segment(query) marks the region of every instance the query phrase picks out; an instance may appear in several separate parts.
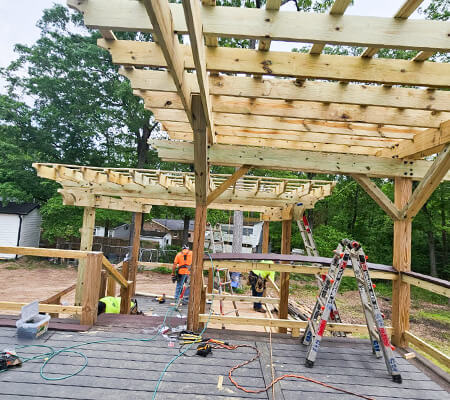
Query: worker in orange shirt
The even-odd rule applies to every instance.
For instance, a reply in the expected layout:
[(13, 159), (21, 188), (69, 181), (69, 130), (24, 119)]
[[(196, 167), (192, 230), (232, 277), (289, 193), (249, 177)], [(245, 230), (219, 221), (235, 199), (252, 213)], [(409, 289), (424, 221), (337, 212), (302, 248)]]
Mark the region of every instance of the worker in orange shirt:
[(176, 282), (175, 299), (175, 303), (178, 303), (179, 298), (182, 292), (183, 286), (186, 282), (187, 286), (185, 291), (183, 295), (183, 304), (187, 304), (189, 296), (189, 287), (187, 281), (189, 278), (192, 261), (192, 252), (187, 245), (183, 245), (182, 251), (177, 254), (174, 260), (172, 272), (172, 282)]

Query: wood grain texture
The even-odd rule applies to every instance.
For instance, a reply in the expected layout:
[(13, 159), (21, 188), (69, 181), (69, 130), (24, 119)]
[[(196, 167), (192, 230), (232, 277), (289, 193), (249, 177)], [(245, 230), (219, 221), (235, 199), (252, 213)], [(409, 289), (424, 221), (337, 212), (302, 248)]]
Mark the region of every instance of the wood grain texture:
[(136, 283), (138, 260), (139, 256), (140, 244), (140, 239), (142, 223), (143, 215), (142, 213), (135, 213), (134, 226), (132, 245), (131, 251), (131, 255), (129, 263), (129, 276), (128, 280), (133, 282), (131, 285), (130, 296), (134, 296), (136, 291)]
[[(288, 317), (289, 286), (289, 278), (290, 274), (286, 272), (282, 272), (280, 275), (280, 296), (279, 315), (278, 313), (280, 319), (287, 319)], [(281, 254), (290, 254), (291, 252), (292, 220), (282, 220)], [(280, 333), (287, 333), (287, 331), (284, 327), (280, 327), (279, 330)]]
[(262, 253), (269, 253), (269, 238), (270, 240), (269, 232), (270, 222), (268, 221), (264, 221), (263, 224), (263, 229), (262, 236), (263, 234), (262, 241)]
[(84, 275), (84, 282), (82, 294), (82, 313), (80, 323), (82, 325), (94, 325), (97, 319), (97, 311), (101, 278), (102, 258), (102, 254), (91, 254), (86, 257), (86, 267)]
[[(121, 304), (120, 307), (120, 314), (128, 314), (130, 313), (131, 301), (131, 286), (129, 285), (126, 287), (121, 286), (120, 289)], [(122, 273), (123, 277), (127, 282), (129, 279), (129, 261), (124, 261), (122, 265)]]

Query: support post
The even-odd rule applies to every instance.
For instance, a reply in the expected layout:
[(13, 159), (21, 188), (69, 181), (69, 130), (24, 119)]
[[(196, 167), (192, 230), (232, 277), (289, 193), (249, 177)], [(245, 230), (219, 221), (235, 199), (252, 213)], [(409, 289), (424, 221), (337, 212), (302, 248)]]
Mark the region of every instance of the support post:
[[(281, 319), (288, 319), (288, 309), (289, 287), (289, 278), (290, 274), (282, 271), (280, 278), (280, 294), (279, 317)], [(281, 254), (290, 254), (291, 250), (291, 242), (292, 224), (292, 220), (282, 220), (282, 225)], [(287, 333), (287, 328), (279, 328), (279, 333)]]
[[(397, 346), (403, 347), (407, 347), (408, 343), (404, 337), (403, 333), (409, 329), (410, 295), (410, 285), (399, 279), (393, 281), (392, 294), (392, 324), (393, 328), (392, 337), (392, 343)], [(402, 272), (411, 270), (411, 234), (412, 226), (411, 219), (408, 218), (403, 220), (394, 220), (393, 264), (393, 267), (398, 271)], [(394, 197), (395, 205), (398, 209), (402, 209), (408, 202), (412, 193), (412, 180), (408, 178), (400, 178), (395, 178), (395, 192)]]
[[(95, 228), (95, 208), (91, 207), (84, 207), (83, 220), (82, 227), (80, 230), (81, 235), (80, 246), (80, 251), (91, 251), (92, 249), (94, 228)], [(82, 305), (82, 297), (86, 264), (87, 263), (85, 259), (80, 259), (78, 266), (77, 282), (75, 298), (75, 305)]]
[(263, 223), (262, 242), (262, 253), (266, 254), (267, 253), (269, 252), (269, 221), (264, 221)]
[(107, 296), (115, 297), (116, 293), (116, 283), (114, 278), (110, 275), (108, 275), (107, 280), (107, 285), (106, 292)]
[(203, 286), (203, 265), (205, 234), (207, 215), (207, 196), (209, 176), (209, 168), (207, 158), (207, 141), (206, 122), (203, 110), (200, 96), (196, 95), (192, 97), (192, 114), (194, 138), (194, 164), (196, 205), (192, 263), (190, 277), (191, 277), (190, 292), (188, 311), (187, 329), (195, 331), (199, 329), (199, 315), (201, 308), (201, 293)]
[(94, 325), (97, 319), (97, 311), (101, 277), (102, 261), (103, 253), (91, 253), (87, 255), (84, 274), (84, 284), (82, 288), (82, 312), (80, 324), (85, 325)]
[(132, 246), (129, 264), (129, 276), (128, 280), (132, 281), (130, 292), (130, 296), (134, 296), (136, 291), (136, 281), (138, 260), (139, 256), (140, 244), (140, 240), (142, 221), (142, 213), (134, 213), (134, 229), (132, 235)]
[(106, 293), (107, 279), (107, 272), (103, 270), (102, 269), (101, 274), (99, 292), (99, 298), (103, 298), (104, 297)]
[[(130, 313), (131, 297), (131, 293), (132, 285), (128, 285), (127, 289), (121, 286), (120, 290), (121, 302), (120, 310), (120, 314), (128, 314)], [(122, 274), (127, 281), (129, 281), (129, 263), (128, 261), (124, 261), (122, 265)]]

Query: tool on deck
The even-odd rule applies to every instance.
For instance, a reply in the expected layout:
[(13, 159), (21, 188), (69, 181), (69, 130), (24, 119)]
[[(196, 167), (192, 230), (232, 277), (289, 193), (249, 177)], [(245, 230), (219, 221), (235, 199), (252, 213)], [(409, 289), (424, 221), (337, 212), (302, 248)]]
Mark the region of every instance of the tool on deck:
[[(303, 214), (302, 219), (297, 220), (298, 227), (300, 231), (301, 236), (304, 243), (305, 249), (308, 256), (313, 256), (317, 257), (319, 256), (313, 236), (311, 228), (308, 220), (305, 214)], [(335, 302), (333, 302), (333, 309), (330, 315), (330, 318), (333, 322), (340, 323), (342, 322), (340, 315)], [(315, 274), (319, 290), (322, 290), (326, 275)], [(334, 336), (345, 337), (346, 333), (344, 332), (336, 331), (331, 334)], [(321, 266), (320, 264), (316, 264), (316, 266)]]
[(18, 367), (22, 365), (22, 361), (20, 359), (14, 351), (4, 350), (4, 351), (0, 353), (0, 372), (3, 371), (7, 370), (9, 368)]
[(401, 383), (402, 379), (396, 363), (393, 351), (384, 323), (384, 317), (379, 308), (376, 296), (367, 265), (367, 259), (361, 246), (358, 242), (342, 239), (337, 248), (327, 275), (308, 323), (302, 342), (309, 347), (306, 358), (305, 366), (312, 368), (317, 356), (326, 325), (333, 311), (333, 305), (346, 267), (351, 259), (354, 274), (358, 284), (358, 288), (368, 329), (373, 351), (377, 358), (384, 356), (386, 367), (394, 382)]
[(206, 357), (210, 354), (212, 354), (212, 348), (210, 344), (206, 343), (198, 345), (196, 355)]

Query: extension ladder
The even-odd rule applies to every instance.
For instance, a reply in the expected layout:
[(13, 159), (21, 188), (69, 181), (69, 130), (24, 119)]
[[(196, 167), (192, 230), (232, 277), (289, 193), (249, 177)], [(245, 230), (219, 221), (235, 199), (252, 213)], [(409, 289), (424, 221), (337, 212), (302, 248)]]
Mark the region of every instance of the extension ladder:
[(305, 363), (306, 367), (313, 367), (328, 320), (333, 309), (333, 305), (347, 264), (351, 260), (355, 277), (358, 284), (358, 288), (368, 329), (373, 352), (377, 358), (384, 356), (386, 367), (394, 382), (401, 383), (402, 379), (396, 363), (393, 351), (384, 323), (384, 317), (379, 308), (373, 285), (368, 270), (367, 259), (361, 246), (358, 242), (342, 239), (337, 248), (323, 286), (315, 305), (302, 340), (304, 345), (309, 345)]
[(220, 252), (220, 253), (224, 252), (224, 244), (223, 233), (220, 227), (220, 225), (217, 225), (214, 229), (209, 223), (209, 242), (208, 249), (213, 253), (215, 253)]
[[(305, 247), (306, 252), (308, 256), (319, 256), (312, 233), (309, 222), (305, 214), (303, 214), (302, 219), (297, 220), (297, 224)], [(334, 301), (332, 305), (333, 308), (331, 313), (330, 318), (333, 322), (340, 323), (342, 322), (340, 314)], [(325, 276), (321, 276), (320, 274), (315, 274), (316, 280), (318, 285), (319, 291), (321, 291), (324, 283)], [(336, 331), (332, 332), (333, 336), (346, 337), (346, 332), (340, 332)], [(317, 266), (321, 266), (319, 263)]]
[[(218, 292), (219, 296), (221, 296), (224, 292), (223, 288), (227, 286), (232, 296), (234, 294), (232, 285), (231, 284), (231, 279), (230, 274), (228, 268), (216, 268), (216, 273)], [(224, 312), (223, 302), (224, 302), (223, 298), (219, 297), (220, 315), (226, 315)], [(236, 316), (240, 316), (239, 315), (238, 309), (235, 301), (233, 300), (232, 302), (234, 310)], [(222, 271), (224, 276), (225, 281), (222, 281), (221, 274)], [(225, 329), (225, 327), (222, 323), (222, 329)]]

